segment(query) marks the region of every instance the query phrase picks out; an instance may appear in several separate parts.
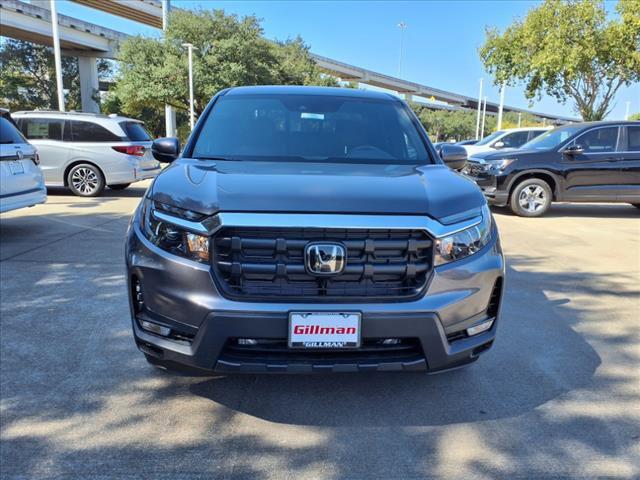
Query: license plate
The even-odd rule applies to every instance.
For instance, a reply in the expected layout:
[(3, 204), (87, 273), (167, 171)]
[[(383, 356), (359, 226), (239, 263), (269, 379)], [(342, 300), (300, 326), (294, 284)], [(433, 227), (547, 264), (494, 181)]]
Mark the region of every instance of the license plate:
[(289, 318), (289, 348), (309, 348), (332, 349), (355, 348), (360, 347), (361, 329), (361, 313), (321, 312), (291, 312)]
[(9, 168), (12, 174), (15, 175), (23, 174), (24, 172), (24, 167), (21, 161), (17, 160), (18, 161), (11, 161), (9, 164)]

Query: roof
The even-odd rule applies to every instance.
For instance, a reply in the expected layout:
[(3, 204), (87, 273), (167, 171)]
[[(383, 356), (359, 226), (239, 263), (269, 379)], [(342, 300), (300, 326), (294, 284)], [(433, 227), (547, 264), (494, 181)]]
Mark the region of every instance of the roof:
[(247, 95), (256, 94), (305, 95), (328, 96), (337, 96), (372, 99), (392, 101), (399, 101), (399, 98), (389, 93), (351, 88), (329, 87), (307, 86), (247, 86), (245, 87), (234, 87), (228, 90), (224, 95)]
[(550, 130), (554, 128), (552, 125), (545, 126), (539, 125), (537, 126), (520, 127), (510, 128), (504, 128), (500, 129), (500, 131), (509, 132), (528, 131), (533, 130)]
[(70, 111), (60, 112), (62, 111), (40, 110), (34, 110), (32, 111), (19, 111), (11, 113), (15, 117), (29, 116), (31, 115), (52, 118), (58, 118), (61, 116), (65, 116), (63, 117), (77, 120), (85, 120), (90, 119), (101, 120), (126, 121), (144, 123), (137, 119), (111, 114), (111, 115)]

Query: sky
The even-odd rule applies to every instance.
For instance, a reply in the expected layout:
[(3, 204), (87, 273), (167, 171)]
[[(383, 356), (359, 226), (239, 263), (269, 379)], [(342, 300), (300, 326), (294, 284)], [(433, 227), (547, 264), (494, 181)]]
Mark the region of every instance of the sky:
[[(198, 9), (221, 9), (240, 16), (253, 15), (261, 18), (266, 38), (282, 40), (300, 35), (314, 53), (388, 75), (398, 76), (401, 36), (397, 23), (404, 22), (403, 58), (399, 77), (407, 80), (473, 97), (478, 95), (479, 79), (483, 77), (488, 101), (499, 102), (499, 89), (493, 83), (493, 79), (484, 71), (477, 49), (483, 44), (485, 27), (496, 27), (501, 31), (517, 18), (523, 18), (529, 10), (540, 2), (522, 0), (504, 1), (457, 0), (445, 1), (224, 1), (213, 0), (195, 1), (173, 0), (172, 5), (179, 8)], [(58, 12), (67, 15), (131, 34), (158, 35), (159, 30), (85, 7), (66, 0), (58, 3)], [(505, 92), (505, 104), (551, 114), (576, 117), (571, 101), (564, 105), (547, 96), (531, 105), (524, 95), (524, 87), (508, 87)], [(609, 119), (623, 119), (626, 111), (626, 102), (630, 102), (630, 113), (640, 112), (640, 83), (619, 90)], [(615, 8), (615, 2), (608, 2), (605, 7), (612, 13)]]

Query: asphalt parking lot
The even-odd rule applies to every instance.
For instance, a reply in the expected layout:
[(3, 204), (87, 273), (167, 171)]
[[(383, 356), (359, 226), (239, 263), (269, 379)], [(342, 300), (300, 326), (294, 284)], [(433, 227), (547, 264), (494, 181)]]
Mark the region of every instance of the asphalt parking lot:
[(633, 478), (640, 474), (640, 212), (628, 205), (557, 205), (542, 219), (521, 219), (496, 210), (508, 264), (506, 296), (498, 339), (493, 349), (471, 368), (443, 375), (381, 374), (319, 376), (250, 376), (199, 378), (172, 375), (148, 366), (132, 341), (124, 278), (123, 237), (129, 217), (145, 190), (145, 183), (122, 192), (107, 191), (101, 199), (77, 199), (61, 189), (50, 193), (48, 204), (1, 215), (0, 224), (1, 288), (0, 347), (1, 477), (6, 478), (161, 478), (342, 479), (479, 478)]

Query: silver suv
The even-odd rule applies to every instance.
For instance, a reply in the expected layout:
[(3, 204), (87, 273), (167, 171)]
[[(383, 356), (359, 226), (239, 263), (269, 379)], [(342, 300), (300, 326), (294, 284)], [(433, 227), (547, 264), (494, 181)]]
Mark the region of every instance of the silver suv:
[(46, 186), (64, 186), (70, 188), (75, 195), (89, 197), (99, 196), (106, 186), (116, 190), (124, 189), (132, 183), (154, 177), (161, 171), (160, 163), (153, 158), (150, 148), (152, 140), (143, 123), (137, 120), (120, 116), (67, 112), (30, 111), (32, 112), (16, 112), (13, 117), (24, 135), (37, 148), (40, 155)]

